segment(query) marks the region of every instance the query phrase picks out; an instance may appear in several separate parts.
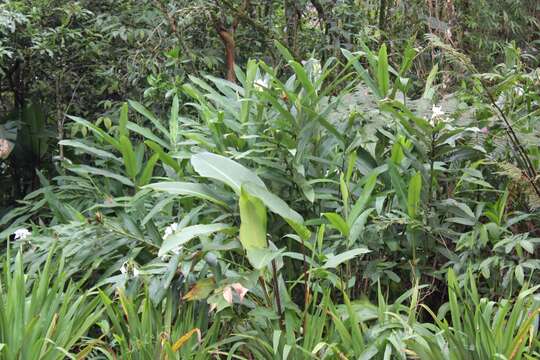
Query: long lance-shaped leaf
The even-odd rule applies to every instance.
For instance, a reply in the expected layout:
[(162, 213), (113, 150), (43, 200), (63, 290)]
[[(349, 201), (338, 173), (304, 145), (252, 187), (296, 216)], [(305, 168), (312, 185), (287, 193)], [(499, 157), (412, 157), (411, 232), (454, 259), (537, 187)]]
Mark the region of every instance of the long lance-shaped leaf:
[(159, 256), (162, 256), (168, 252), (181, 246), (185, 244), (191, 240), (196, 237), (207, 235), (217, 232), (229, 229), (232, 227), (228, 224), (220, 223), (216, 223), (214, 224), (202, 224), (190, 226), (184, 228), (174, 234), (170, 235), (166, 237), (158, 253)]
[(177, 195), (194, 196), (206, 200), (210, 201), (223, 206), (226, 206), (226, 203), (219, 199), (209, 186), (203, 184), (184, 182), (159, 182), (151, 184), (145, 186), (145, 188), (149, 188), (153, 190), (158, 191), (165, 192), (170, 194)]

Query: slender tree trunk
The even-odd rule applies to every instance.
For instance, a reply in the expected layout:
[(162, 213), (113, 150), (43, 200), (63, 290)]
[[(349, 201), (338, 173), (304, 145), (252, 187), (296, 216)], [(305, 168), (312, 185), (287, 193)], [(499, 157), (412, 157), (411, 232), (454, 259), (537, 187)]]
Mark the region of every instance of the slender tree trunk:
[(298, 32), (300, 25), (301, 15), (301, 11), (298, 7), (296, 0), (284, 0), (284, 11), (286, 23), (286, 42), (289, 49), (293, 51), (295, 57), (297, 53), (297, 48)]
[(235, 68), (235, 47), (234, 32), (228, 30), (221, 26), (218, 29), (218, 33), (221, 39), (221, 40), (225, 47), (225, 56), (227, 73), (226, 77), (228, 81), (234, 82), (236, 81)]
[(385, 29), (386, 21), (387, 1), (388, 0), (380, 0), (379, 15), (379, 25), (378, 23), (379, 30), (384, 31)]
[[(242, 7), (239, 9), (235, 9), (230, 3), (223, 1), (223, 4), (227, 6), (229, 9), (234, 10), (235, 16), (233, 22), (230, 27), (226, 27), (223, 20), (219, 19), (215, 19), (216, 28), (220, 38), (225, 48), (225, 60), (227, 72), (226, 79), (232, 82), (236, 82), (235, 65), (235, 53), (236, 47), (235, 38), (235, 34), (241, 18), (245, 17), (245, 14), (248, 14), (251, 7), (251, 0), (244, 0)], [(216, 0), (218, 6), (220, 2)]]

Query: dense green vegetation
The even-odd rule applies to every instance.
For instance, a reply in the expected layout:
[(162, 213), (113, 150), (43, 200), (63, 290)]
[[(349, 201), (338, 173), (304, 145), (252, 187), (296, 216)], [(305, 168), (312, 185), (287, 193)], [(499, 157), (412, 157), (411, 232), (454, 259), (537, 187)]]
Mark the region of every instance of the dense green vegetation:
[(5, 0), (0, 6), (0, 253), (0, 359), (536, 359), (540, 358), (540, 175), (540, 69), (539, 65), (540, 5), (535, 1), (485, 1), (219, 0), (55, 1)]

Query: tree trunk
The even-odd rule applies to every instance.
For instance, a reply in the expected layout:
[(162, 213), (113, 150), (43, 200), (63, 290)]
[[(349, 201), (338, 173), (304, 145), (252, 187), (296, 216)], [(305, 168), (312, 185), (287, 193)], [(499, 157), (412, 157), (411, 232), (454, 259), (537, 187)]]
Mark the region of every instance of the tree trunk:
[(385, 29), (386, 16), (387, 4), (387, 0), (380, 0), (379, 15), (379, 28), (382, 33)]
[(235, 70), (235, 46), (234, 33), (224, 28), (221, 25), (218, 29), (218, 33), (225, 47), (225, 55), (227, 73), (226, 77), (228, 81), (234, 82), (236, 81)]
[(296, 0), (284, 0), (284, 11), (286, 23), (286, 41), (287, 45), (296, 57), (297, 51), (297, 46), (298, 32), (300, 24), (301, 12), (296, 3)]

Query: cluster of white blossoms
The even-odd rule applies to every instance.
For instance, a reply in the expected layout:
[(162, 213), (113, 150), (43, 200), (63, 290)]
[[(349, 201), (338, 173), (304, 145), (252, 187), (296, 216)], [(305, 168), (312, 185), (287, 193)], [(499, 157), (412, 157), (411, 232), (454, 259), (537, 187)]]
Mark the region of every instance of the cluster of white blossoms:
[(438, 106), (434, 105), (432, 107), (432, 113), (430, 121), (431, 126), (435, 126), (441, 121), (446, 121), (445, 114), (446, 113), (442, 110), (442, 106)]
[(125, 275), (128, 274), (130, 269), (131, 269), (131, 272), (134, 278), (137, 278), (140, 274), (140, 272), (137, 267), (133, 265), (131, 266), (129, 266), (127, 262), (124, 262), (121, 267), (120, 270), (121, 274)]
[(172, 224), (166, 227), (165, 229), (163, 238), (165, 239), (166, 238), (174, 233), (178, 230), (178, 223), (172, 223)]
[[(163, 238), (164, 239), (172, 235), (179, 230), (179, 224), (177, 223), (173, 223), (171, 224), (165, 228)], [(172, 249), (171, 252), (175, 254), (179, 254), (181, 249), (181, 247), (177, 247), (179, 248)], [(166, 255), (164, 255), (160, 257), (162, 261), (167, 261), (165, 260), (169, 259), (169, 255), (164, 254)]]
[(31, 236), (31, 232), (28, 229), (22, 228), (20, 229), (19, 229), (14, 232), (14, 236), (15, 240), (24, 240), (28, 237)]

